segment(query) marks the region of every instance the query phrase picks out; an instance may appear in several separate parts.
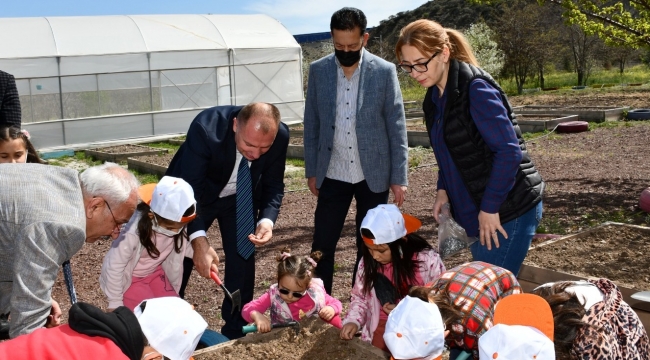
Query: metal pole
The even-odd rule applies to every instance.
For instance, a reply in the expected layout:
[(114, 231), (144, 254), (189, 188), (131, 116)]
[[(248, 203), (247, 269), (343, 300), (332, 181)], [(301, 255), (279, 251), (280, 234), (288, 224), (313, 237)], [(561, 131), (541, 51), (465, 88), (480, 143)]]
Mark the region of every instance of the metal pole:
[(65, 122), (63, 121), (64, 117), (63, 98), (61, 74), (60, 65), (61, 57), (59, 56), (55, 59), (57, 59), (58, 75), (59, 93), (60, 103), (60, 116), (62, 129), (63, 145), (67, 144), (65, 128)]

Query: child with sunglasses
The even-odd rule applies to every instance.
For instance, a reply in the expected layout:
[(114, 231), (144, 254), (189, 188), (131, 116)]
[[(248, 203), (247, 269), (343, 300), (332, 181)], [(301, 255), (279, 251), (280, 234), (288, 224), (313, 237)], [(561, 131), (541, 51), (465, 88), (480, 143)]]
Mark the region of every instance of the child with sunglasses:
[(164, 176), (158, 184), (148, 184), (140, 187), (139, 195), (142, 202), (137, 206), (137, 210), (112, 244), (104, 259), (100, 277), (100, 286), (107, 298), (109, 311), (123, 305), (131, 309), (146, 299), (169, 296), (178, 296), (183, 272), (183, 260), (186, 255), (191, 256), (191, 249), (185, 229), (187, 224), (196, 217), (196, 204), (192, 187), (182, 179), (168, 176)]
[(362, 258), (359, 263), (351, 297), (351, 303), (340, 334), (340, 338), (350, 340), (361, 329), (361, 339), (383, 350), (388, 352), (383, 336), (388, 315), (400, 300), (407, 295), (410, 287), (435, 281), (446, 270), (439, 256), (426, 240), (414, 233), (421, 226), (421, 222), (416, 218), (407, 214), (402, 214), (395, 204), (382, 204), (368, 211), (360, 226), (361, 235), (365, 244)]
[[(341, 329), (341, 320), (339, 315), (342, 308), (341, 302), (326, 293), (322, 280), (312, 277), (313, 271), (322, 255), (319, 251), (312, 252), (309, 257), (300, 257), (289, 254), (290, 249), (283, 249), (277, 259), (278, 261), (277, 283), (272, 285), (261, 297), (250, 302), (243, 307), (242, 314), (243, 318), (250, 323), (254, 322), (260, 333), (271, 331), (271, 324), (281, 324), (293, 321), (298, 321), (304, 316), (318, 316), (325, 321), (336, 327)], [(264, 314), (270, 307), (270, 320)]]

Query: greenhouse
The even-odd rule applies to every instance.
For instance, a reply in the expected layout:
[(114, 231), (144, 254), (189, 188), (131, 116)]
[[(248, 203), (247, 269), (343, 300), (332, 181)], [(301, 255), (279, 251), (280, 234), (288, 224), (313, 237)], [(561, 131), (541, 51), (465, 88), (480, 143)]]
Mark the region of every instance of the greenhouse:
[(26, 18), (0, 18), (0, 69), (15, 76), (21, 102), (23, 127), (30, 132), (35, 146), (40, 149), (81, 148), (122, 139), (148, 138), (186, 132), (193, 118), (203, 109), (217, 105), (241, 105), (258, 101), (274, 103), (281, 111), (282, 121), (289, 124), (302, 121), (304, 103), (302, 77), (301, 48), (285, 27), (276, 20), (265, 15), (137, 15), (131, 16), (56, 17)]

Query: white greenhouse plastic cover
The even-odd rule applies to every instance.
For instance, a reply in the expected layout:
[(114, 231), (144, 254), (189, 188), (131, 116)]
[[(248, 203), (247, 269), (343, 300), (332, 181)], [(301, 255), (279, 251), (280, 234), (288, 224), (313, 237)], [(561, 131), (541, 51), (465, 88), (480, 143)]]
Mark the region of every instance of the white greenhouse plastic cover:
[(0, 69), (15, 76), (21, 100), (24, 127), (32, 133), (34, 143), (39, 148), (57, 148), (119, 139), (184, 133), (195, 115), (202, 109), (217, 105), (242, 105), (256, 101), (270, 102), (279, 107), (284, 122), (293, 123), (302, 121), (304, 101), (303, 94), (301, 48), (285, 27), (276, 20), (265, 15), (135, 15), (129, 16), (57, 17), (33, 18), (0, 18)]

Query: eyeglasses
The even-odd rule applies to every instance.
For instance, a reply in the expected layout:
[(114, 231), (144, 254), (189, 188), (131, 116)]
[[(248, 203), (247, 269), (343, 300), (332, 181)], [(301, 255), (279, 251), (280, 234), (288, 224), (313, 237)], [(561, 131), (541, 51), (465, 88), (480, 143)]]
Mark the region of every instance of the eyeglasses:
[(306, 289), (303, 293), (299, 292), (291, 291), (287, 289), (283, 288), (279, 288), (279, 291), (281, 294), (289, 296), (291, 294), (292, 297), (296, 298), (300, 298), (305, 295), (306, 291)]
[(114, 215), (110, 206), (106, 200), (104, 198), (104, 201), (109, 210), (110, 213), (114, 221), (115, 225), (114, 231), (113, 231), (114, 233), (116, 228), (118, 233), (122, 231), (126, 225), (126, 223), (119, 224), (114, 216)]
[(421, 73), (426, 72), (428, 69), (428, 65), (432, 59), (440, 53), (439, 51), (433, 54), (429, 59), (429, 60), (424, 63), (420, 63), (411, 65), (407, 64), (399, 64), (400, 68), (406, 73), (410, 73), (414, 70)]

